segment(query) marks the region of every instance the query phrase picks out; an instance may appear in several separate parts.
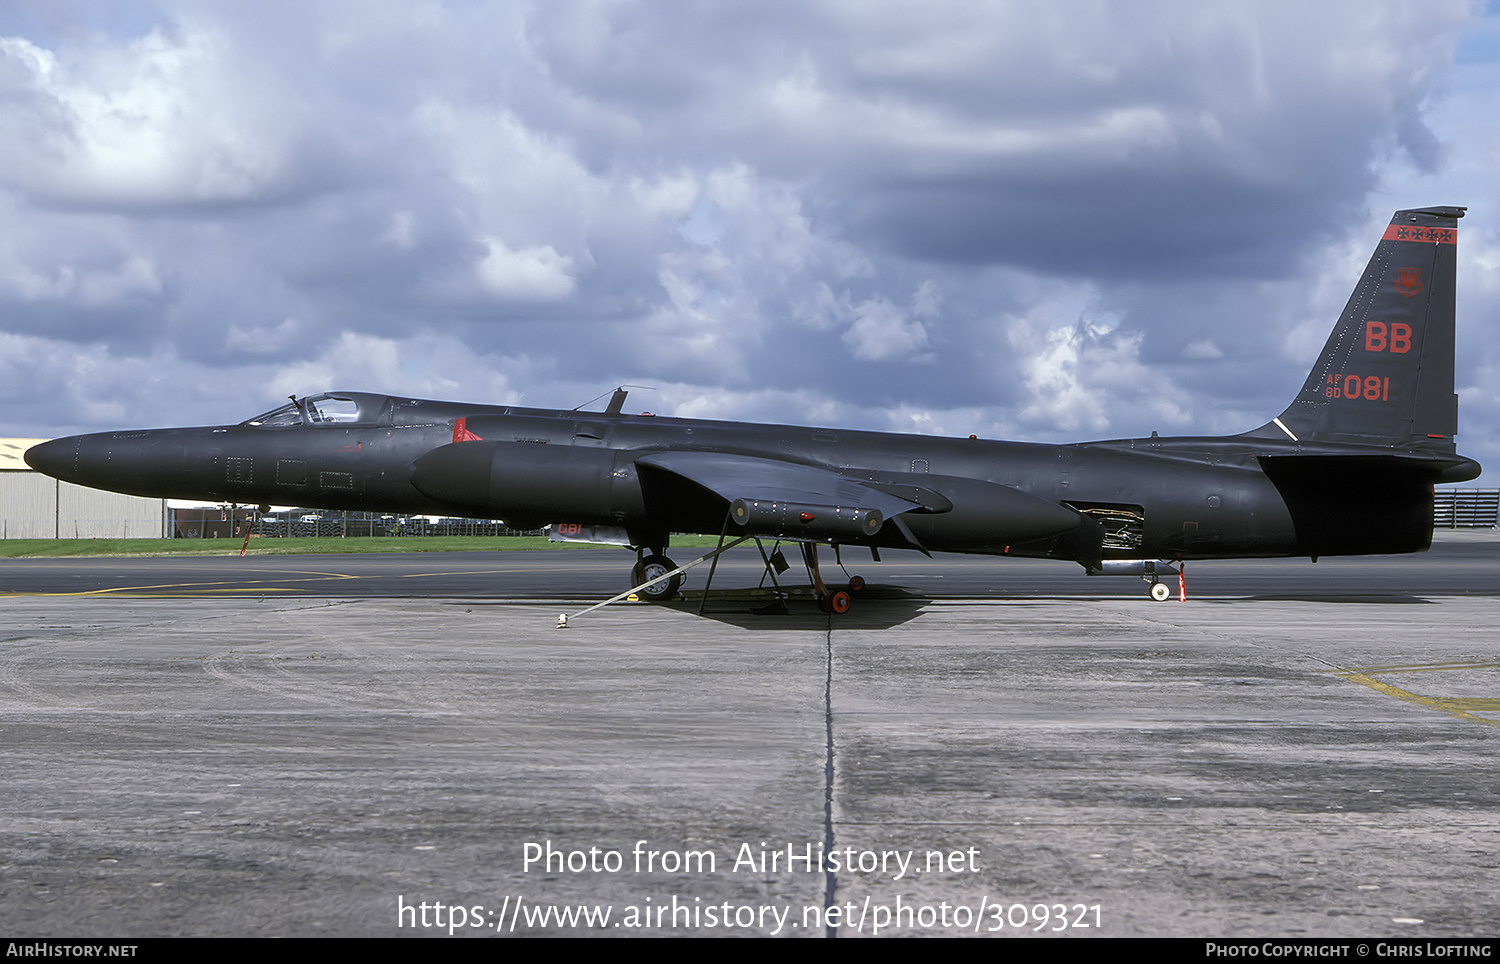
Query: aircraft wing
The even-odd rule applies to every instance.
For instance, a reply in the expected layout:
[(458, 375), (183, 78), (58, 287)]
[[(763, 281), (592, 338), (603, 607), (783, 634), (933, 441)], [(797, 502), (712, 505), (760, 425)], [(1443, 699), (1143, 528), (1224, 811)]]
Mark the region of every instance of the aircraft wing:
[(675, 474), (706, 488), (727, 500), (736, 523), (755, 532), (791, 536), (802, 534), (815, 538), (873, 536), (888, 519), (916, 546), (906, 526), (897, 518), (901, 513), (924, 508), (923, 503), (884, 491), (824, 468), (747, 455), (696, 451), (666, 451), (643, 456), (635, 462)]
[(671, 472), (705, 487), (731, 502), (742, 499), (878, 509), (887, 517), (921, 507), (919, 502), (881, 491), (827, 469), (765, 458), (725, 453), (690, 451), (669, 451), (643, 456), (636, 462)]

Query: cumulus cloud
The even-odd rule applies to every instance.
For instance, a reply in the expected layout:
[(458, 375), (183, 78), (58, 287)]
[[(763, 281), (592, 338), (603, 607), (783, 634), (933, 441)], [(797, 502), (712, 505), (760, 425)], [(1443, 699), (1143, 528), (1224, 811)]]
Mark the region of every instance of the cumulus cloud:
[(0, 111), (0, 128), (10, 146), (0, 164), (0, 179), (42, 199), (64, 204), (145, 205), (245, 202), (275, 191), (282, 170), (285, 129), (274, 117), (258, 116), (243, 100), (222, 98), (224, 43), (208, 34), (157, 29), (121, 45), (102, 43), (64, 58), (21, 37), (0, 37), (0, 58), (8, 94)]
[(486, 252), (476, 266), (480, 281), (487, 291), (499, 297), (526, 300), (559, 300), (573, 293), (575, 283), (571, 275), (572, 260), (560, 254), (549, 245), (545, 245), (517, 250), (511, 248), (498, 238), (485, 238), (484, 245)]
[(1020, 420), (1067, 432), (1107, 433), (1115, 423), (1117, 414), (1130, 411), (1137, 420), (1143, 415), (1163, 422), (1165, 427), (1178, 427), (1188, 422), (1183, 409), (1170, 398), (1171, 390), (1156, 383), (1139, 358), (1141, 335), (1120, 329), (1119, 320), (1085, 305), (1075, 320), (1060, 319), (1050, 310), (1031, 316), (1010, 319), (1007, 329), (1010, 342), (1020, 359), (1022, 376), (1033, 400), (1020, 411)]
[(115, 265), (100, 268), (80, 267), (69, 264), (53, 265), (49, 274), (44, 275), (24, 264), (0, 264), (0, 287), (19, 300), (34, 302), (45, 301), (69, 302), (82, 307), (94, 307), (111, 304), (134, 295), (157, 295), (163, 288), (151, 263), (138, 256), (130, 256)]
[(863, 361), (929, 361), (932, 356), (928, 351), (929, 337), (921, 316), (931, 316), (931, 309), (904, 310), (885, 298), (876, 298), (853, 306), (850, 312), (854, 319), (842, 336), (844, 342), (856, 359)]

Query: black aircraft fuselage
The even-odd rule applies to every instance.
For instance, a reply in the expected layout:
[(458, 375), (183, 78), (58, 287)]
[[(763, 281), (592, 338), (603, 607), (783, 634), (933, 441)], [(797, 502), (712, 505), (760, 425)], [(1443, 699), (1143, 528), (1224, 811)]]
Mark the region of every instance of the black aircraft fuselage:
[(1430, 545), (1434, 483), (1472, 480), (1480, 466), (1456, 453), (1457, 403), (1453, 391), (1455, 252), (1459, 207), (1398, 211), (1300, 393), (1281, 416), (1241, 436), (1134, 439), (1055, 445), (685, 419), (622, 414), (623, 391), (604, 413), (531, 409), (338, 392), (300, 399), (239, 425), (104, 433), (59, 439), (31, 448), (25, 459), (38, 470), (70, 482), (143, 496), (241, 503), (499, 518), (520, 529), (548, 525), (579, 538), (622, 543), (661, 553), (673, 532), (765, 536), (809, 543), (1060, 558), (1078, 562), (1091, 572), (1138, 572), (1145, 561), (1416, 552)]

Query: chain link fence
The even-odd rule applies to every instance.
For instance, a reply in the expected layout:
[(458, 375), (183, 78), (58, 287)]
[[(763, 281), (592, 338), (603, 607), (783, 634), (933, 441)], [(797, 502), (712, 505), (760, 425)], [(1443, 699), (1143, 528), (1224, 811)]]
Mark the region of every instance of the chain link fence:
[(257, 514), (248, 508), (216, 508), (172, 509), (173, 538), (244, 538), (247, 526), (255, 537), (286, 538), (340, 538), (472, 536), (542, 536), (546, 530), (516, 530), (497, 520), (428, 517), (356, 512), (300, 510)]
[(1500, 523), (1500, 489), (1435, 489), (1434, 528), (1452, 529), (1465, 528), (1496, 528)]

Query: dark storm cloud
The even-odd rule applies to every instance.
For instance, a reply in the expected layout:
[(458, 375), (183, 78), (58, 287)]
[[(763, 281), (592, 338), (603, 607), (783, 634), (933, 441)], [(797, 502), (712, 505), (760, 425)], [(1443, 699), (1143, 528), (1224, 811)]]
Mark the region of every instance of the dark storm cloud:
[(1074, 275), (1193, 274), (1206, 270), (1265, 274), (1289, 270), (1308, 236), (1350, 210), (1373, 184), (1372, 144), (1396, 142), (1429, 167), (1438, 153), (1418, 111), (1460, 8), (1430, 9), (1281, 5), (966, 3), (851, 7), (807, 5), (747, 9), (719, 4), (571, 7), (535, 18), (527, 35), (562, 91), (614, 118), (613, 107), (638, 122), (625, 132), (578, 112), (585, 151), (614, 163), (623, 144), (639, 149), (654, 141), (707, 160), (729, 152), (769, 175), (817, 181), (816, 202), (844, 233), (876, 242), (902, 256), (940, 262), (1015, 264)]
[[(1437, 180), (1463, 146), (1429, 124), (1467, 7), (1394, 2), (1346, 4), (1010, 3), (267, 3), (9, 4), (0, 15), (0, 309), (12, 381), (0, 388), (19, 435), (86, 427), (245, 418), (287, 393), (335, 387), (570, 406), (622, 381), (659, 387), (631, 400), (663, 412), (1041, 438), (1179, 430), (1245, 430), (1277, 411), (1340, 308), (1387, 211), (1370, 213), (1370, 197), (1394, 176)], [(1401, 197), (1394, 206), (1468, 200)]]

